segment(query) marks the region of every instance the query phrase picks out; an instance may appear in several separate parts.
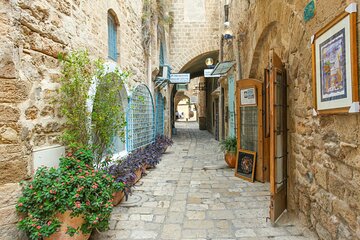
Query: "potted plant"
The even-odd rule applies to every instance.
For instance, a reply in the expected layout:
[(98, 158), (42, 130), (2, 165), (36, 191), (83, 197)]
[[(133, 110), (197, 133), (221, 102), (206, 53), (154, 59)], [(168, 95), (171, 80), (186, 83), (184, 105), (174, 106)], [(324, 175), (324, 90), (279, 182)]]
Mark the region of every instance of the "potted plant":
[(16, 208), (24, 217), (18, 224), (19, 229), (24, 230), (28, 235), (30, 239), (88, 239), (93, 229), (103, 231), (108, 229), (110, 215), (113, 207), (112, 202), (114, 192), (121, 190), (125, 186), (121, 183), (115, 182), (112, 176), (108, 174), (103, 170), (97, 170), (92, 167), (93, 158), (92, 151), (85, 149), (78, 149), (77, 151), (68, 153), (66, 157), (61, 158), (59, 168), (39, 168), (36, 173), (33, 180), (23, 184), (23, 194), (18, 201)]
[(164, 135), (157, 135), (155, 141), (157, 145), (158, 146), (162, 149), (162, 153), (165, 153), (168, 147), (168, 146), (172, 146), (173, 142), (173, 140)]
[(220, 148), (225, 154), (225, 160), (228, 165), (230, 168), (234, 168), (236, 163), (237, 144), (237, 140), (236, 137), (232, 136), (229, 137), (220, 142)]

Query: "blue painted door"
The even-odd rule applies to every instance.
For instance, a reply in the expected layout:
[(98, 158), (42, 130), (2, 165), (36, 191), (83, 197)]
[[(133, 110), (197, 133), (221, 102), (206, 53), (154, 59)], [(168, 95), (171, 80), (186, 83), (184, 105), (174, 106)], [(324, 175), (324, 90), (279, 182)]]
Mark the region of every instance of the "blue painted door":
[(228, 98), (229, 122), (229, 136), (235, 136), (235, 83), (234, 76), (235, 75), (231, 74), (228, 79)]
[(164, 99), (161, 93), (158, 93), (156, 99), (156, 134), (163, 135), (164, 133)]

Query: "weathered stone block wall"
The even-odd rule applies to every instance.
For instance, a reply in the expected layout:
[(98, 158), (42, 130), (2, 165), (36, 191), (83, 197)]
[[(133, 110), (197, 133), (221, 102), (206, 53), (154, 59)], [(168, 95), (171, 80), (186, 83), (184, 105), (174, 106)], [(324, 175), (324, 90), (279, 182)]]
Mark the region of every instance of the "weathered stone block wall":
[[(260, 0), (246, 1), (234, 0), (232, 4), (230, 21), (236, 38), (240, 45), (241, 64), (243, 78), (252, 78), (263, 79), (263, 73), (268, 63), (269, 50), (273, 48), (287, 66), (289, 88), (288, 99), (289, 106), (288, 117), (289, 174), (288, 195), (289, 209), (296, 213), (301, 220), (316, 231), (321, 239), (360, 239), (360, 233), (360, 155), (359, 140), (360, 123), (359, 114), (333, 115), (312, 117), (312, 102), (311, 47), (310, 40), (311, 36), (344, 10), (350, 2), (360, 2), (356, 1), (322, 0), (316, 1), (316, 16), (306, 24), (303, 19), (303, 11), (307, 1), (299, 0), (276, 0), (264, 1)], [(359, 15), (358, 13), (357, 28), (360, 32)], [(360, 40), (358, 36), (358, 48)]]
[[(220, 9), (219, 1), (215, 0), (197, 0), (193, 1), (185, 0), (172, 0), (170, 13), (173, 17), (173, 25), (170, 29), (170, 34), (171, 38), (170, 45), (170, 62), (173, 68), (173, 72), (175, 73), (179, 72), (184, 65), (192, 59), (201, 54), (219, 49), (219, 40), (220, 38), (219, 33)], [(203, 7), (203, 12), (199, 11), (199, 14), (195, 14), (187, 17), (185, 15), (191, 14), (184, 12), (189, 10), (186, 5), (190, 4), (193, 8), (190, 11), (197, 9), (197, 6), (202, 4), (203, 2), (205, 6), (205, 10)]]
[(52, 101), (56, 95), (60, 70), (57, 58), (58, 53), (75, 49), (88, 49), (91, 56), (107, 59), (108, 53), (107, 43), (108, 39), (107, 15), (110, 8), (115, 12), (119, 21), (118, 64), (121, 69), (127, 69), (133, 73), (129, 83), (130, 87), (137, 82), (147, 83), (144, 52), (141, 42), (142, 1), (127, 0), (123, 1), (110, 0), (104, 1), (65, 0), (61, 1), (51, 0), (43, 0), (29, 1), (25, 0), (11, 1), (0, 0), (0, 7), (0, 233), (1, 239), (17, 239), (21, 237), (15, 226), (18, 219), (15, 213), (15, 204), (20, 192), (18, 181), (31, 178), (32, 174), (32, 152), (34, 148), (52, 145), (58, 143), (58, 137), (64, 128), (63, 121), (58, 110), (52, 106)]

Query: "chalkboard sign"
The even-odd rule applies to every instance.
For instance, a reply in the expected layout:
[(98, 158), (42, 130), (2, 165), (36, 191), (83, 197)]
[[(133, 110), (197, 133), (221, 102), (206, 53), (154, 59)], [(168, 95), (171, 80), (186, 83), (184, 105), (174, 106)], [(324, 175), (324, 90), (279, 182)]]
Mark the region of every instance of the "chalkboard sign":
[(237, 155), (237, 158), (235, 170), (235, 176), (242, 178), (251, 182), (254, 182), (254, 178), (256, 159), (256, 152), (245, 150), (240, 149)]

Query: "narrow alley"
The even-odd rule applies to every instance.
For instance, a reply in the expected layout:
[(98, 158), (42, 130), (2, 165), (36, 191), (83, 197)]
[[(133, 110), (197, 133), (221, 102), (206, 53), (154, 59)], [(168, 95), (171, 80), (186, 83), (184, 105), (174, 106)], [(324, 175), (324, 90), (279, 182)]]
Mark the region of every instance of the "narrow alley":
[(174, 139), (174, 145), (164, 154), (161, 162), (156, 168), (149, 171), (138, 183), (128, 201), (124, 202), (114, 209), (111, 219), (110, 230), (103, 233), (94, 235), (92, 239), (259, 239), (282, 239), (286, 240), (317, 239), (311, 237), (311, 233), (288, 222), (284, 226), (274, 227), (267, 220), (269, 208), (269, 185), (257, 182), (251, 183), (234, 176), (234, 169), (228, 168), (223, 159), (223, 154), (219, 151), (218, 142), (212, 138), (211, 134), (206, 131), (200, 131), (196, 122), (176, 122), (178, 132)]

